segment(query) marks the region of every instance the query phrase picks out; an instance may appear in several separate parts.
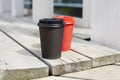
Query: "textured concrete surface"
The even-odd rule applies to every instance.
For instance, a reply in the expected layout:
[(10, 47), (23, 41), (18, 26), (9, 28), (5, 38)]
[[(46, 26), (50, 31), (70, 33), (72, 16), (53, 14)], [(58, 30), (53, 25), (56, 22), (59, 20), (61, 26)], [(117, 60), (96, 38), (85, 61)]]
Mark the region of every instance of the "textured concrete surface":
[(89, 35), (91, 35), (91, 29), (89, 28), (80, 28), (76, 26), (75, 28), (74, 26), (73, 33), (79, 33)]
[(16, 43), (11, 39), (1, 32), (0, 33), (0, 80), (24, 80), (36, 78), (49, 76), (48, 75), (48, 66), (44, 64), (44, 63), (32, 55), (27, 51)]
[[(68, 52), (65, 52), (63, 53), (61, 58), (56, 60), (50, 60), (41, 58), (40, 42), (39, 35), (38, 27), (36, 25), (17, 18), (12, 18), (9, 16), (0, 16), (3, 19), (0, 19), (0, 28), (3, 30), (18, 42), (22, 45), (21, 46), (25, 48), (38, 57), (45, 63), (49, 66), (50, 70), (50, 73), (53, 75), (58, 75), (66, 73), (70, 73), (71, 72), (84, 70), (89, 69), (92, 67), (96, 67), (106, 65), (115, 63), (120, 61), (120, 52), (116, 50), (111, 49), (106, 47), (91, 43), (75, 38), (73, 38), (72, 46), (72, 50)], [(89, 35), (89, 32), (88, 33)]]
[[(34, 31), (38, 34), (39, 34), (38, 31), (38, 27), (35, 27), (37, 26), (33, 24), (31, 25), (30, 23), (24, 22), (23, 21), (18, 19), (14, 19), (10, 17), (3, 17), (5, 20), (0, 19), (2, 20), (0, 21), (4, 21), (2, 22), (9, 24), (9, 26), (11, 26), (11, 29), (10, 29), (9, 28), (7, 25), (3, 24), (0, 24), (4, 27), (0, 28), (3, 30), (21, 44), (26, 48), (29, 50), (44, 61), (45, 63), (49, 65), (50, 69), (50, 73), (53, 75), (58, 75), (66, 73), (71, 72), (82, 70), (90, 69), (91, 67), (91, 60), (88, 58), (76, 53), (72, 51), (66, 52), (63, 53), (61, 59), (55, 60), (42, 59), (41, 57), (40, 42), (39, 36), (34, 36), (34, 33), (30, 33)], [(27, 35), (23, 34), (20, 32), (27, 33), (29, 34)], [(14, 31), (15, 32), (11, 32), (13, 31), (11, 30), (12, 28)], [(29, 31), (25, 29), (27, 29), (28, 27)], [(34, 29), (33, 31), (29, 29)], [(8, 20), (9, 20), (9, 22), (5, 21)], [(6, 31), (9, 30), (9, 32)], [(23, 28), (21, 29), (18, 28)], [(22, 23), (24, 24), (21, 24)]]
[(90, 59), (79, 54), (72, 51), (68, 51), (66, 52), (62, 52), (62, 55), (60, 59), (52, 60), (44, 59), (45, 62), (49, 65), (50, 69), (50, 73), (53, 75), (59, 75), (67, 73), (71, 73), (72, 72), (86, 70), (91, 68), (91, 60)]
[(73, 37), (85, 40), (86, 39), (90, 39), (90, 35), (79, 33), (73, 33)]
[(91, 38), (91, 29), (89, 28), (82, 28), (75, 26), (73, 30), (73, 37), (75, 37), (81, 39), (86, 39)]
[(5, 16), (1, 16), (2, 19), (0, 19), (0, 27), (1, 25), (0, 29), (2, 29), (4, 31), (18, 42), (24, 46), (28, 49), (32, 51), (32, 52), (36, 51), (36, 52), (35, 54), (40, 57), (41, 56), (40, 51), (40, 44), (39, 31), (38, 26), (35, 25), (30, 23), (25, 22), (25, 21), (10, 17), (11, 16), (7, 15)]
[(95, 44), (89, 43), (91, 42), (86, 42), (76, 38), (73, 38), (72, 45), (72, 49), (77, 52), (86, 56), (92, 59), (92, 67), (96, 67), (109, 64), (114, 64), (112, 63), (119, 62), (120, 60), (120, 58), (117, 56), (120, 56), (120, 51), (119, 51), (109, 48)]
[(106, 66), (101, 67), (88, 70), (85, 71), (72, 73), (59, 76), (52, 76), (44, 78), (38, 79), (32, 79), (35, 80), (120, 80), (120, 63), (117, 64)]

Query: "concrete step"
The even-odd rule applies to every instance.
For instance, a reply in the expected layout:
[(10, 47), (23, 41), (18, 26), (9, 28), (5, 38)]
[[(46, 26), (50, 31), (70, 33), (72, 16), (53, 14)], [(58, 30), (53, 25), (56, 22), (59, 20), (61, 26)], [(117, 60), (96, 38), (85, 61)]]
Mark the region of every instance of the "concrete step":
[[(77, 38), (73, 38), (72, 44), (72, 48), (69, 52), (65, 52), (63, 53), (61, 58), (56, 60), (50, 60), (41, 58), (40, 42), (39, 38), (40, 37), (35, 35), (37, 34), (39, 34), (38, 27), (35, 27), (35, 25), (27, 22), (22, 21), (18, 19), (12, 19), (8, 17), (3, 19), (6, 19), (4, 20), (0, 19), (1, 22), (0, 25), (3, 25), (0, 28), (3, 30), (18, 42), (19, 42), (20, 45), (28, 50), (32, 53), (36, 55), (35, 56), (40, 58), (42, 61), (48, 65), (50, 69), (50, 73), (53, 75), (60, 75), (66, 73), (82, 70), (90, 69), (92, 66), (92, 68), (105, 65), (112, 64), (113, 64), (120, 61), (120, 52), (116, 50), (112, 49), (102, 46), (89, 42), (84, 41)], [(6, 23), (7, 24), (2, 24), (2, 23)], [(35, 31), (35, 34), (34, 33)]]
[(92, 67), (96, 67), (105, 65), (110, 64), (111, 64), (115, 63), (120, 62), (120, 51), (116, 50), (103, 46), (95, 44), (96, 43), (88, 42), (84, 41), (77, 38), (73, 38), (72, 45), (72, 50), (89, 58), (92, 60)]
[(85, 40), (90, 40), (91, 36), (91, 29), (89, 28), (82, 28), (74, 27), (73, 33), (73, 37), (74, 37)]
[(59, 75), (67, 73), (69, 73), (77, 71), (81, 71), (89, 69), (91, 69), (91, 64), (92, 66), (91, 62), (92, 61), (88, 58), (79, 54), (72, 51), (68, 51), (66, 52), (62, 52), (62, 55), (60, 59), (52, 60), (47, 59), (43, 59), (45, 63), (47, 63), (50, 68), (50, 74), (53, 75)]
[[(22, 21), (20, 20), (14, 19), (14, 21), (10, 20), (12, 19), (8, 17), (3, 19), (5, 19), (5, 20), (0, 20), (3, 22), (8, 24), (10, 24), (8, 25), (12, 27), (5, 26), (7, 25), (3, 25), (2, 24), (3, 28), (1, 26), (2, 31), (3, 30), (9, 35), (13, 38), (23, 46), (42, 60), (44, 61), (44, 63), (48, 64), (48, 65), (50, 68), (50, 74), (54, 75), (58, 75), (66, 73), (71, 72), (82, 70), (90, 69), (91, 67), (91, 60), (88, 58), (76, 53), (72, 51), (66, 52), (63, 53), (61, 59), (56, 60), (52, 60), (44, 59), (41, 57), (40, 40), (39, 37), (31, 36), (34, 34), (30, 32), (32, 31), (30, 31), (26, 30), (26, 28), (30, 29), (33, 27), (34, 27), (34, 31), (38, 34), (39, 34), (39, 31), (35, 30), (38, 29), (38, 27), (30, 26), (29, 27), (29, 28), (28, 27), (29, 23), (26, 22), (26, 23)], [(20, 32), (29, 33), (31, 34), (27, 35)], [(24, 23), (26, 24), (19, 24), (17, 23)], [(5, 21), (6, 19), (8, 20), (6, 21)], [(13, 29), (14, 31), (14, 32), (12, 31)], [(18, 29), (21, 28), (23, 29)], [(9, 19), (9, 23), (8, 21)]]
[(1, 32), (0, 33), (0, 80), (24, 80), (38, 78), (44, 77), (48, 76), (48, 70), (49, 70), (47, 65), (46, 65), (41, 61), (32, 55), (26, 50), (20, 46), (15, 42), (11, 39)]
[(37, 79), (31, 79), (34, 80), (120, 80), (120, 75), (119, 77), (120, 73), (120, 63), (116, 63), (118, 64), (110, 65), (106, 66), (92, 69), (80, 72), (77, 72), (63, 75), (59, 76), (51, 76), (43, 78)]

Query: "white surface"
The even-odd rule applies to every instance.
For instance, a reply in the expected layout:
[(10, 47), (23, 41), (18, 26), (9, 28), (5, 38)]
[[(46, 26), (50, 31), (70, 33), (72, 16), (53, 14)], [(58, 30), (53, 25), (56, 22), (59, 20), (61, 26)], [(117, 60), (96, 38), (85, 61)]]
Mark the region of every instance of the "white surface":
[(92, 4), (92, 0), (83, 0), (83, 20), (84, 26), (88, 28), (89, 27), (90, 29), (90, 24), (91, 14), (91, 10), (92, 6), (91, 8)]
[(11, 0), (0, 0), (0, 13), (6, 12), (10, 12), (11, 10)]
[(83, 0), (83, 8), (82, 6), (83, 9), (82, 14), (83, 14), (82, 18), (75, 18), (75, 25), (81, 27), (86, 28), (90, 28), (90, 24), (91, 16), (91, 10), (92, 6), (91, 8), (92, 4), (92, 0)]
[(33, 56), (27, 51), (12, 40), (8, 37), (2, 33), (0, 31), (0, 37), (1, 35), (0, 42), (0, 51), (1, 49), (0, 54), (1, 52), (0, 56), (1, 58), (0, 59), (2, 59), (2, 58), (6, 60), (4, 61), (8, 64), (6, 65), (8, 69), (22, 69), (33, 68), (46, 67), (46, 65), (35, 57)]
[(53, 0), (33, 0), (33, 21), (36, 23), (40, 20), (38, 19), (45, 18), (53, 17)]
[[(6, 16), (3, 16), (5, 20), (1, 19), (0, 20), (0, 25), (1, 25), (0, 29), (4, 30), (6, 32), (12, 37), (18, 41), (20, 43), (29, 49), (32, 49), (33, 51), (37, 51), (36, 55), (37, 55), (41, 56), (40, 49), (40, 44), (39, 46), (40, 42), (39, 35), (39, 30), (38, 26), (34, 25), (35, 24), (28, 23), (24, 21), (18, 20), (20, 19), (13, 18), (9, 16), (5, 15)], [(6, 20), (8, 21), (5, 21)]]
[(92, 20), (91, 18), (92, 24), (91, 23), (92, 31), (92, 40), (97, 43), (113, 48), (120, 50), (120, 3), (119, 5), (120, 1), (120, 0), (93, 0), (92, 5)]
[(24, 11), (23, 13), (24, 9), (24, 0), (12, 0), (11, 3), (11, 14), (14, 18), (15, 17), (23, 16)]
[[(1, 49), (0, 54), (0, 77), (2, 74), (2, 78), (4, 78), (4, 80), (25, 80), (33, 78), (43, 77), (48, 76), (48, 69), (47, 65), (46, 65), (41, 61), (35, 57), (30, 53), (23, 48), (11, 39), (5, 35), (1, 32), (0, 33), (0, 51)], [(0, 79), (1, 80), (1, 76)]]

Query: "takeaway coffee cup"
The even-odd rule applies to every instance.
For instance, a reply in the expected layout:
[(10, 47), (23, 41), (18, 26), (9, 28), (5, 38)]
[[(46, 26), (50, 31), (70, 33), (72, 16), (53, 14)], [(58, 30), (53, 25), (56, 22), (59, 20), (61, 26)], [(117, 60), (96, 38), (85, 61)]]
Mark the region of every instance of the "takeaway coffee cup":
[(49, 18), (45, 18), (47, 19), (40, 19), (38, 24), (39, 28), (40, 35), (41, 47), (42, 53), (42, 57), (48, 59), (57, 59), (61, 57), (62, 40), (63, 38), (64, 25), (64, 21), (61, 19)]

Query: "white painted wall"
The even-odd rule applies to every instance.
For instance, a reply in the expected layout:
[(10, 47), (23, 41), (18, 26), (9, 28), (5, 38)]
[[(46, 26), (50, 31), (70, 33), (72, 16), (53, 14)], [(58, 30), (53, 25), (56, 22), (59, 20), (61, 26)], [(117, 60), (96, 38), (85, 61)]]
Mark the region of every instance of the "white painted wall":
[(90, 27), (91, 12), (92, 2), (92, 0), (83, 0), (83, 18), (84, 26), (89, 27)]
[(39, 20), (39, 19), (44, 18), (48, 18), (53, 16), (53, 2), (54, 4), (53, 0), (33, 0), (33, 22), (37, 23)]
[(10, 12), (11, 10), (11, 0), (0, 0), (0, 13), (6, 12)]
[(92, 41), (93, 41), (100, 44), (120, 50), (120, 0), (93, 0), (92, 5), (92, 16), (91, 20), (92, 34)]
[(24, 0), (12, 0), (11, 3), (11, 15), (14, 17), (19, 17), (24, 15)]
[(75, 18), (76, 25), (74, 26), (79, 26), (85, 28), (90, 28), (90, 26), (91, 14), (92, 0), (83, 0), (83, 10), (82, 14), (83, 12), (83, 17), (81, 18)]
[(0, 13), (2, 13), (2, 0), (0, 0)]

